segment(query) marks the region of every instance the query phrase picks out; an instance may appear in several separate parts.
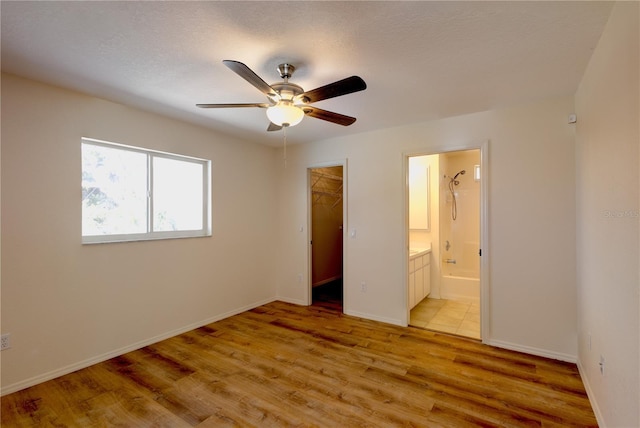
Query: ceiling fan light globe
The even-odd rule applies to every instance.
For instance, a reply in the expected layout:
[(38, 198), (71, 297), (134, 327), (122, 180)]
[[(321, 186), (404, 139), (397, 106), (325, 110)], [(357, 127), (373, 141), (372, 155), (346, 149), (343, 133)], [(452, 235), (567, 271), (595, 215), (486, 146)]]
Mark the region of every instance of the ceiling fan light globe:
[(277, 105), (267, 108), (266, 114), (271, 122), (279, 126), (294, 126), (301, 122), (304, 116), (304, 111), (300, 108), (290, 104), (279, 103)]

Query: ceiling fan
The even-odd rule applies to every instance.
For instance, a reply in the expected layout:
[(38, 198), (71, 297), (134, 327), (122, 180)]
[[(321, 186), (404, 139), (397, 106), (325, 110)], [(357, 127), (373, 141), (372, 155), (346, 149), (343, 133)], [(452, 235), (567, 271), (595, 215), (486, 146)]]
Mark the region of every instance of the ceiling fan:
[(353, 124), (356, 118), (325, 110), (308, 105), (315, 102), (356, 92), (366, 89), (366, 84), (363, 79), (357, 76), (352, 76), (306, 92), (298, 85), (288, 82), (296, 68), (292, 65), (287, 63), (278, 65), (278, 70), (283, 81), (269, 85), (246, 65), (240, 62), (232, 60), (223, 60), (224, 64), (267, 96), (268, 103), (195, 104), (201, 108), (234, 108), (255, 107), (268, 109), (266, 113), (270, 121), (267, 131), (275, 131), (298, 124), (305, 115), (345, 126)]

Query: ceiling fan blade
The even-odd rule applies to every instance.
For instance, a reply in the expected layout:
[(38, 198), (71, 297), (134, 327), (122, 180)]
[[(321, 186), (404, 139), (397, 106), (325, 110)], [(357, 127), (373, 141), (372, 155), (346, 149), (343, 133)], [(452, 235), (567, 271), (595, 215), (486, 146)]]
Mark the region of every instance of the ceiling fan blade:
[(228, 103), (226, 104), (196, 104), (197, 107), (204, 108), (241, 108), (252, 107), (267, 108), (271, 105), (267, 103)]
[(336, 82), (308, 91), (301, 95), (302, 99), (307, 103), (311, 103), (364, 90), (367, 86), (363, 79), (357, 76), (352, 76)]
[(276, 97), (277, 95), (276, 91), (254, 72), (247, 66), (243, 63), (237, 61), (231, 60), (223, 60), (223, 63), (229, 68), (241, 77), (247, 81), (267, 96)]
[(267, 130), (268, 131), (278, 131), (282, 129), (282, 126), (277, 125), (271, 122), (270, 122), (268, 127)]
[(356, 120), (356, 118), (325, 110), (314, 107), (308, 106), (304, 106), (303, 110), (307, 116), (313, 117), (319, 119), (346, 126), (353, 124)]

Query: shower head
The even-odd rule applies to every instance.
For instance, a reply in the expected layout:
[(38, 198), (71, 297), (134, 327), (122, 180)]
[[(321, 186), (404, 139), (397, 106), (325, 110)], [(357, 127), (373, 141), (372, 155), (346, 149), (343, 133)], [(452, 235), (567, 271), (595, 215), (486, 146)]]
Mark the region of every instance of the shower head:
[(462, 170), (458, 172), (453, 178), (454, 180), (460, 175), (464, 175), (466, 172), (466, 170)]

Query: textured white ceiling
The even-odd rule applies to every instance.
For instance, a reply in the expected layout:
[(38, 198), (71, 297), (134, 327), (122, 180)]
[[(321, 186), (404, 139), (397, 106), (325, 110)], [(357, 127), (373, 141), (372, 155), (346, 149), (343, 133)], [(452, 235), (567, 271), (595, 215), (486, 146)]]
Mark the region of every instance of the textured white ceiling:
[(282, 133), (265, 131), (268, 124), (264, 109), (203, 110), (195, 107), (195, 103), (266, 102), (265, 96), (222, 64), (224, 58), (244, 62), (270, 84), (279, 81), (276, 65), (285, 61), (298, 67), (291, 81), (308, 90), (356, 74), (369, 84), (365, 91), (319, 102), (315, 106), (359, 118), (353, 126), (344, 127), (309, 117), (288, 132), (288, 142), (298, 143), (491, 109), (542, 98), (574, 93), (610, 12), (613, 3), (592, 1), (510, 2), (352, 1), (348, 2), (310, 1), (282, 2), (204, 1), (200, 2), (2, 1), (0, 5), (2, 41), (2, 70), (207, 126), (239, 137), (269, 145), (281, 145)]

